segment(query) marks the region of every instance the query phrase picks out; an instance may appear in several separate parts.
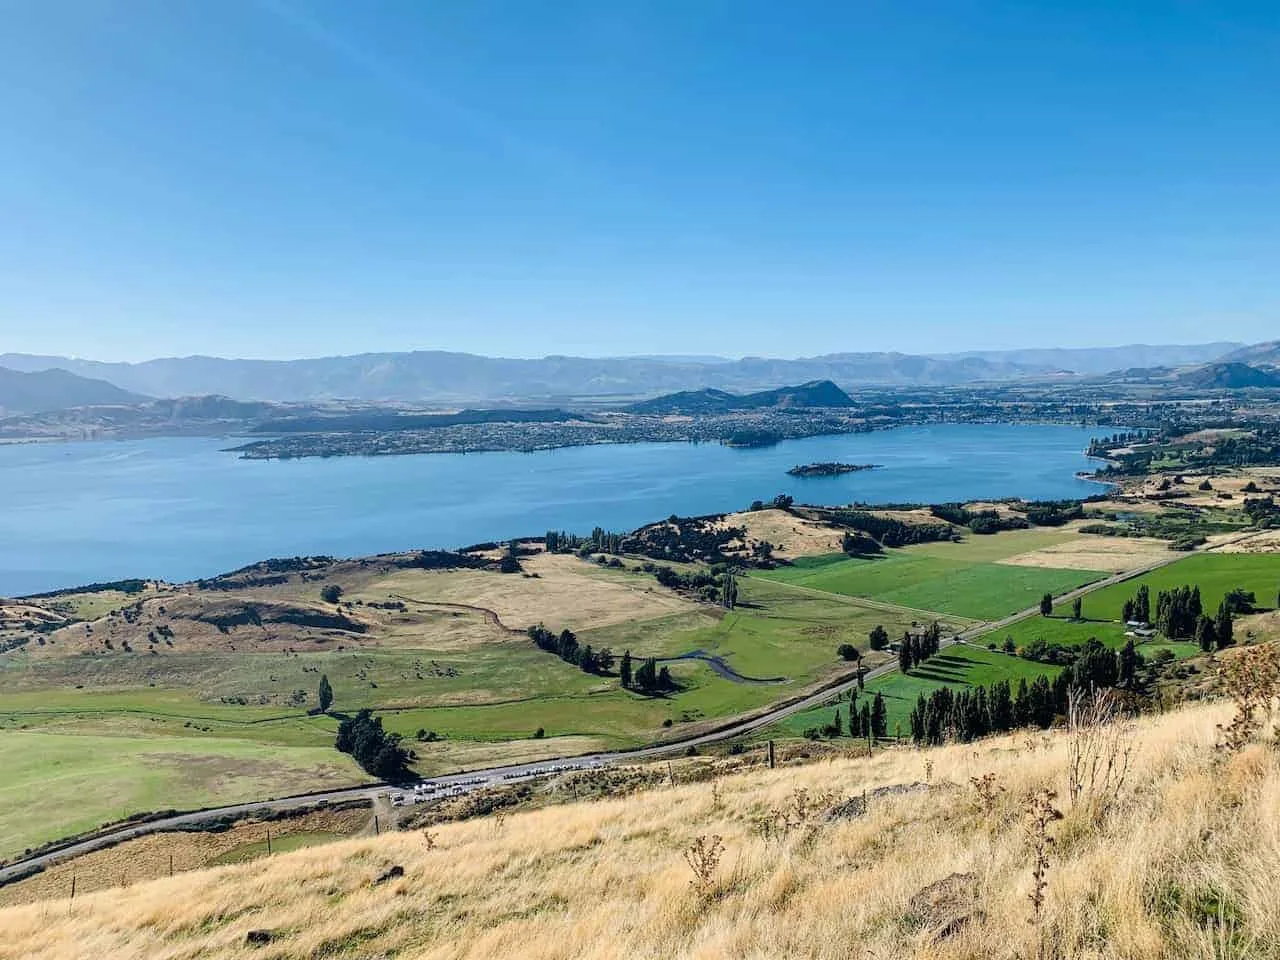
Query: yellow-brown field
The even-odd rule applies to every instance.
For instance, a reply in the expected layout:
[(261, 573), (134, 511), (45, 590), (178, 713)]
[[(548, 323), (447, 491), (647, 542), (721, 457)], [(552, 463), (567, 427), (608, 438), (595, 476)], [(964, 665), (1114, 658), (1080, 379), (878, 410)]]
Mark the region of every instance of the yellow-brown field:
[(997, 562), (1016, 565), (1061, 569), (1074, 569), (1115, 572), (1133, 569), (1169, 557), (1169, 545), (1167, 541), (1151, 538), (1129, 538), (1082, 535), (1076, 538), (1006, 558)]
[(1228, 543), (1221, 547), (1221, 552), (1228, 553), (1280, 553), (1280, 530), (1263, 531), (1255, 535)]
[(638, 620), (651, 619), (697, 609), (693, 603), (657, 585), (653, 578), (599, 569), (572, 555), (541, 553), (520, 560), (529, 576), (497, 574), (483, 571), (458, 570), (442, 571), (404, 570), (373, 580), (352, 596), (405, 597), (428, 603), (455, 604), (492, 611), (506, 628), (520, 629), (541, 622), (556, 630), (568, 626), (578, 631)]
[[(1097, 790), (1070, 798), (1070, 736), (1016, 736), (925, 752), (905, 749), (771, 770), (759, 766), (707, 782), (655, 789), (636, 795), (439, 826), (430, 845), (419, 832), (350, 840), (249, 863), (0, 911), (0, 956), (36, 960), (130, 957), (667, 958), (1121, 958), (1260, 958), (1280, 956), (1280, 903), (1273, 890), (1280, 867), (1280, 760), (1272, 746), (1257, 744), (1230, 758), (1213, 748), (1230, 708), (1210, 704), (1141, 721), (1136, 730), (1132, 766), (1110, 803)], [(1046, 787), (1065, 819), (1051, 824), (1042, 912), (1032, 912), (1033, 868), (1024, 797)], [(873, 798), (864, 817), (829, 819), (823, 815), (838, 800), (890, 785), (916, 785), (914, 792)], [(723, 844), (723, 855), (698, 884), (684, 854), (698, 837)], [(249, 931), (268, 931), (265, 946), (246, 943)], [(404, 874), (377, 881), (393, 865)], [(989, 774), (986, 790), (972, 785)]]

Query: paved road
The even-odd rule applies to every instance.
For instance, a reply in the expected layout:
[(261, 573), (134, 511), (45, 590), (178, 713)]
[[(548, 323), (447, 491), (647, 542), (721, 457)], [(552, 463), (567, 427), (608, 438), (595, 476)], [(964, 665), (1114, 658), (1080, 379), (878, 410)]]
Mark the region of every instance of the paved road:
[[(582, 769), (647, 760), (692, 747), (705, 746), (751, 733), (796, 713), (822, 705), (858, 685), (856, 675), (804, 697), (694, 737), (638, 749), (550, 759), (532, 763), (505, 765), (433, 778), (429, 782), (438, 794), (446, 790), (467, 791), (487, 786), (528, 779), (570, 769)], [(183, 828), (231, 815), (236, 816), (301, 809), (318, 803), (370, 799), (393, 788), (380, 784), (226, 806), (125, 826), (61, 848), (0, 867), (0, 885), (37, 867), (42, 867), (152, 833)], [(1058, 597), (1056, 603), (1067, 602), (1115, 584), (1124, 582), (1185, 558), (1188, 554), (1171, 552), (1169, 557), (1096, 581)], [(1038, 605), (995, 621), (976, 624), (959, 634), (942, 640), (941, 647), (968, 641), (1039, 614)], [(895, 660), (864, 673), (864, 680), (871, 680), (899, 669)], [(1210, 552), (1259, 534), (1255, 532), (1236, 535), (1199, 552)]]

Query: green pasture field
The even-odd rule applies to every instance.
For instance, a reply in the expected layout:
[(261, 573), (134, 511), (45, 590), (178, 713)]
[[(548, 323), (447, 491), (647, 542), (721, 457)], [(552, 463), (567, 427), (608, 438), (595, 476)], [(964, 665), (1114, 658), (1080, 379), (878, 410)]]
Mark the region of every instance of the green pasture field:
[(1089, 638), (1095, 638), (1110, 647), (1117, 649), (1124, 645), (1126, 628), (1120, 622), (1087, 620), (1077, 621), (1062, 617), (1050, 617), (1034, 616), (1005, 627), (985, 634), (974, 642), (982, 647), (993, 642), (1002, 648), (1006, 638), (1012, 637), (1017, 650), (1036, 640), (1043, 640), (1047, 643), (1068, 646), (1084, 644)]
[[(1192, 554), (1184, 559), (1129, 581), (1101, 589), (1083, 598), (1083, 614), (1089, 618), (1120, 620), (1124, 602), (1135, 594), (1140, 585), (1148, 585), (1153, 616), (1158, 592), (1185, 585), (1200, 586), (1203, 608), (1211, 614), (1216, 610), (1226, 592), (1238, 587), (1255, 592), (1260, 608), (1275, 607), (1280, 586), (1280, 554), (1216, 553)], [(1067, 609), (1055, 609), (1056, 613), (1066, 614)]]
[(954, 556), (905, 547), (876, 558), (852, 558), (839, 554), (797, 559), (792, 565), (751, 575), (832, 593), (871, 598), (919, 610), (979, 620), (993, 620), (1034, 605), (1046, 591), (1058, 595), (1106, 576), (1100, 572), (1052, 569), (964, 559)]
[(20, 855), (25, 848), (92, 829), (134, 813), (167, 809), (188, 809), (281, 796), (304, 791), (357, 784), (368, 779), (350, 759), (329, 747), (280, 747), (244, 740), (185, 737), (132, 737), (6, 729), (0, 735), (0, 829), (0, 858)]

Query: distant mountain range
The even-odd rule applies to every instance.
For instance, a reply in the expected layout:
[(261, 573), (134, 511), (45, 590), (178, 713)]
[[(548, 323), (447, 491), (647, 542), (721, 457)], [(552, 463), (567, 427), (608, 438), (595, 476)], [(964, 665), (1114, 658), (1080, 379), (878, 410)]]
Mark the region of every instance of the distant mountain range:
[(627, 408), (628, 412), (653, 415), (692, 414), (715, 414), (772, 408), (799, 409), (832, 407), (845, 408), (855, 406), (851, 397), (828, 379), (742, 395), (715, 389), (677, 392), (633, 404)]
[(1114, 347), (1025, 349), (1001, 351), (972, 351), (941, 356), (955, 358), (976, 358), (1028, 367), (1048, 368), (1086, 375), (1104, 374), (1127, 368), (1176, 367), (1210, 362), (1220, 359), (1239, 359), (1230, 355), (1244, 346), (1237, 342), (1222, 341), (1203, 344), (1179, 345), (1158, 345), (1136, 344)]
[(0, 367), (0, 415), (32, 414), (78, 406), (116, 404), (131, 404), (145, 401), (146, 397), (130, 392), (103, 380), (78, 376), (61, 369), (49, 369), (33, 372), (24, 372)]
[(1280, 371), (1252, 365), (1242, 362), (1221, 362), (1200, 366), (1177, 375), (1176, 381), (1181, 385), (1198, 389), (1224, 389), (1275, 388), (1280, 387)]
[(1198, 345), (1155, 346), (1139, 345), (1112, 348), (993, 351), (928, 356), (897, 353), (845, 353), (798, 359), (683, 357), (590, 358), (551, 356), (539, 359), (509, 359), (436, 351), (373, 354), (278, 361), (194, 357), (158, 359), (137, 363), (108, 363), (54, 356), (0, 354), (0, 366), (27, 373), (55, 368), (108, 382), (125, 391), (153, 396), (221, 395), (243, 400), (306, 401), (338, 398), (373, 402), (398, 401), (450, 404), (511, 399), (633, 397), (705, 389), (746, 392), (775, 388), (780, 384), (830, 380), (848, 390), (861, 386), (936, 386), (1071, 373), (1097, 373), (1129, 367), (1174, 366), (1210, 362), (1242, 348), (1243, 344), (1221, 342)]

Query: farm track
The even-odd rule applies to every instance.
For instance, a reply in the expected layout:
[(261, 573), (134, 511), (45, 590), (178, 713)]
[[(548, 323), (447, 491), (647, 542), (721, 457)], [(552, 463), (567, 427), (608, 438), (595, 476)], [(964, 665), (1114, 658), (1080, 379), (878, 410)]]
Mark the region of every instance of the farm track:
[(488, 623), (511, 634), (523, 635), (525, 631), (507, 626), (502, 622), (498, 613), (492, 609), (480, 606), (442, 601), (423, 601), (396, 594), (388, 594), (394, 599), (402, 602), (411, 603), (421, 606), (481, 614)]
[[(476, 785), (497, 784), (546, 775), (555, 767), (567, 764), (625, 764), (657, 758), (678, 749), (706, 746), (755, 732), (793, 714), (822, 705), (859, 684), (856, 673), (814, 691), (748, 716), (727, 720), (714, 730), (646, 747), (629, 750), (553, 758), (532, 763), (516, 764), (464, 771), (430, 780), (437, 785)], [(374, 799), (390, 785), (378, 784), (237, 804), (184, 813), (109, 830), (0, 866), (0, 884), (12, 882), (50, 864), (153, 833), (186, 828), (218, 818), (300, 810), (317, 804), (359, 799)], [(1236, 535), (1200, 551), (1180, 553), (1087, 584), (1055, 598), (1056, 603), (1068, 602), (1098, 590), (1134, 579), (1198, 553), (1210, 553), (1260, 535), (1257, 530)], [(994, 621), (977, 623), (941, 642), (941, 647), (964, 643), (1040, 614), (1037, 605)], [(899, 669), (895, 660), (863, 673), (864, 682), (889, 674)]]

